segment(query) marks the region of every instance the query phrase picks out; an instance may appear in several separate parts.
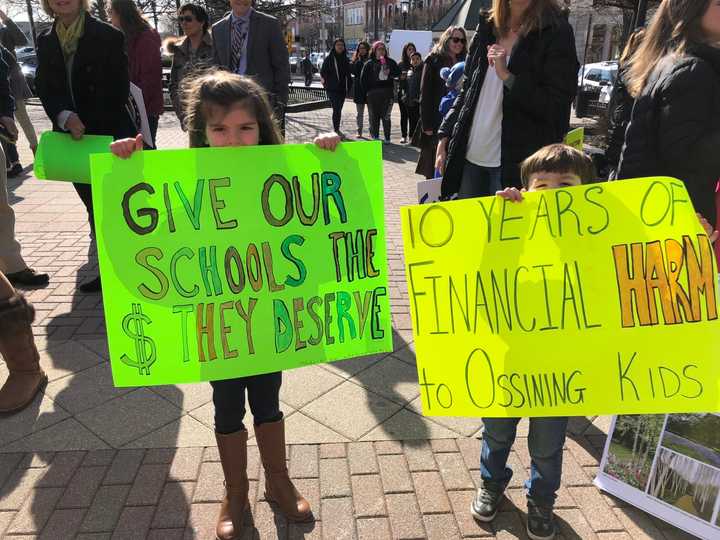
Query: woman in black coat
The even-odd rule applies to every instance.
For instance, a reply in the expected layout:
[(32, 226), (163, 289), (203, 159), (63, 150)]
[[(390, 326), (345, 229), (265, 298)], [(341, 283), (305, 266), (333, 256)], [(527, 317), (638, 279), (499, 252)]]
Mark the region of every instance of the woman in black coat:
[(627, 79), (628, 90), (636, 99), (626, 136), (617, 177), (623, 179), (661, 175), (675, 177), (684, 182), (695, 209), (714, 225), (716, 220), (715, 187), (720, 177), (720, 6), (716, 0), (690, 2), (683, 0), (664, 0), (659, 7), (633, 60)]
[(366, 101), (366, 93), (361, 81), (362, 69), (369, 59), (370, 47), (369, 43), (361, 40), (358, 44), (355, 52), (353, 56), (351, 67), (353, 76), (353, 100), (356, 106), (356, 113), (357, 135), (359, 139), (363, 136), (363, 124)]
[[(55, 19), (52, 27), (38, 36), (37, 51), (36, 90), (45, 110), (52, 122), (54, 130), (68, 132), (76, 139), (80, 139), (84, 134), (105, 135), (121, 138), (136, 135), (126, 109), (129, 93), (129, 74), (123, 34), (111, 26), (93, 17), (88, 13), (86, 0), (70, 0), (64, 3), (53, 0), (44, 0), (43, 4), (49, 15)], [(91, 189), (89, 184), (73, 184), (87, 210), (91, 229), (94, 229)], [(100, 290), (99, 277), (79, 287), (85, 292)]]
[(390, 117), (394, 98), (394, 82), (400, 75), (400, 71), (396, 62), (388, 57), (387, 48), (383, 42), (378, 41), (373, 44), (371, 52), (371, 58), (363, 68), (361, 76), (361, 83), (366, 93), (369, 116), (369, 129), (371, 137), (375, 140), (379, 140), (379, 124), (382, 119), (385, 141), (390, 143), (391, 121)]
[(336, 133), (341, 134), (340, 127), (343, 106), (347, 95), (349, 93), (352, 83), (350, 64), (347, 56), (345, 43), (343, 39), (339, 38), (334, 41), (333, 47), (323, 62), (320, 73), (322, 82), (332, 106), (333, 112), (332, 116), (333, 128)]
[[(531, 5), (535, 9), (520, 11), (504, 0), (494, 0), (492, 13), (482, 15), (466, 61), (465, 80), (461, 93), (440, 127), (436, 166), (443, 172), (442, 195), (446, 197), (459, 192), (462, 197), (473, 197), (493, 194), (501, 186), (520, 186), (519, 163), (543, 146), (562, 141), (568, 130), (571, 104), (576, 92), (578, 66), (573, 31), (555, 0), (539, 0)], [(484, 85), (488, 85), (482, 107), (478, 105)]]
[(451, 26), (441, 36), (438, 43), (424, 61), (421, 79), (420, 108), (421, 137), (420, 142), (420, 154), (415, 172), (424, 176), (428, 179), (435, 177), (435, 163), (436, 149), (438, 140), (437, 135), (442, 119), (439, 108), (442, 97), (446, 95), (448, 91), (445, 80), (440, 77), (440, 70), (445, 67), (451, 67), (456, 63), (465, 59), (467, 48), (467, 39), (465, 29), (461, 27)]
[(408, 89), (408, 74), (412, 71), (411, 57), (416, 51), (416, 47), (412, 42), (408, 42), (403, 47), (401, 55), (401, 60), (398, 66), (401, 73), (399, 82), (397, 99), (400, 112), (401, 136), (401, 144), (406, 144), (408, 140), (408, 131), (410, 131), (409, 136), (412, 137), (412, 130), (416, 127), (410, 124), (410, 120), (408, 106), (406, 106)]

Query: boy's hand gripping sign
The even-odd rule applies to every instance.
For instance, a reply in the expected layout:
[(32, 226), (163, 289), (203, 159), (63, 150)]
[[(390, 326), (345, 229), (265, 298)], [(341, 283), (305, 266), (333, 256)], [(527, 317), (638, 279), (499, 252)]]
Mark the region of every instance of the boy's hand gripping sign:
[(407, 277), (424, 415), (501, 417), (661, 413), (720, 411), (720, 322), (718, 318), (718, 281), (713, 248), (701, 227), (683, 183), (671, 178), (651, 178), (528, 193), (520, 204), (494, 197), (402, 208), (402, 219)]
[(385, 351), (393, 348), (387, 292), (387, 261), (385, 243), (381, 152), (379, 143), (341, 144), (334, 153), (307, 145), (138, 152), (126, 161), (107, 154), (92, 157), (93, 198), (106, 321), (115, 386), (132, 386), (183, 383), (246, 376)]

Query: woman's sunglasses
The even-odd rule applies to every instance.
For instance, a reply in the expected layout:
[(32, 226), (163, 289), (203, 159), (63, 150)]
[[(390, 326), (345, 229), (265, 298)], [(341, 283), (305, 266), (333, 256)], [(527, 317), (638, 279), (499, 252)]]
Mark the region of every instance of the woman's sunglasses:
[(456, 44), (459, 43), (466, 44), (467, 42), (466, 38), (450, 37), (451, 41)]
[(185, 23), (190, 23), (194, 21), (195, 20), (194, 17), (190, 16), (181, 16), (177, 18), (180, 23), (187, 22)]

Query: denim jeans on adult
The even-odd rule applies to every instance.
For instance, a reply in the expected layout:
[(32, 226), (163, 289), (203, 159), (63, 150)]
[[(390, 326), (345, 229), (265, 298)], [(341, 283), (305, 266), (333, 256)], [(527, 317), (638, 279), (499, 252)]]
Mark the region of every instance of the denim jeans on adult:
[[(528, 439), (528, 447), (531, 459), (531, 470), (530, 477), (525, 483), (528, 498), (538, 505), (552, 507), (561, 482), (563, 449), (568, 421), (568, 417), (531, 417)], [(484, 427), (482, 436), (481, 465), (481, 475), (484, 485), (496, 488), (505, 488), (514, 473), (507, 465), (507, 460), (516, 435), (517, 425), (521, 418), (483, 418)]]
[(341, 123), (342, 111), (344, 105), (345, 99), (345, 94), (342, 92), (336, 92), (327, 90), (327, 95), (329, 100), (330, 100), (333, 112), (332, 113), (332, 117), (333, 129), (335, 132), (339, 132)]
[(465, 160), (461, 182), (458, 194), (458, 198), (463, 199), (495, 195), (496, 191), (502, 189), (502, 167), (488, 167), (480, 166)]
[(266, 374), (226, 380), (210, 381), (213, 388), (213, 401), (215, 408), (215, 429), (217, 433), (224, 434), (234, 433), (245, 428), (243, 422), (246, 411), (246, 392), (253, 417), (254, 425), (277, 421), (283, 416), (279, 406), (279, 393), (282, 382), (282, 371)]

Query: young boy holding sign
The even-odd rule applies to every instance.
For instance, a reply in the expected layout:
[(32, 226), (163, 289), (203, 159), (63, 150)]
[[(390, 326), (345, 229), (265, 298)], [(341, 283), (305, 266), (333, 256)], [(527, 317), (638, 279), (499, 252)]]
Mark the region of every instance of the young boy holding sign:
[[(216, 438), (225, 480), (226, 494), (221, 506), (216, 528), (217, 539), (224, 540), (239, 538), (242, 534), (244, 515), (249, 506), (249, 482), (247, 474), (247, 448), (248, 432), (243, 423), (246, 410), (246, 392), (254, 422), (254, 430), (265, 473), (265, 496), (267, 500), (275, 502), (290, 521), (301, 522), (310, 521), (313, 517), (309, 503), (297, 490), (289, 477), (286, 462), (285, 434), (283, 414), (280, 408), (279, 393), (282, 381), (282, 372), (271, 373), (225, 380), (212, 381)], [(226, 72), (215, 72), (200, 77), (189, 84), (185, 106), (188, 129), (192, 146), (226, 147), (282, 144), (282, 138), (273, 117), (267, 95), (263, 89), (251, 79)], [(118, 157), (127, 158), (143, 147), (142, 136), (112, 142), (111, 151)], [(314, 143), (321, 148), (333, 151), (341, 140), (336, 133), (317, 136)]]
[[(528, 445), (531, 461), (531, 477), (525, 484), (528, 491), (528, 511), (527, 534), (534, 540), (554, 538), (555, 528), (552, 509), (561, 480), (562, 454), (565, 439), (568, 417), (530, 418)], [(482, 436), (481, 465), (482, 485), (471, 505), (471, 513), (477, 520), (488, 522), (494, 520), (504, 491), (514, 472), (506, 465), (520, 418), (483, 418), (484, 427)], [(512, 188), (497, 192), (497, 196), (517, 202), (523, 201), (522, 192), (571, 187), (593, 180), (595, 176), (593, 162), (583, 153), (565, 144), (555, 144), (541, 149), (521, 163), (521, 177), (524, 187), (522, 191)]]
[[(528, 507), (527, 535), (534, 540), (547, 540), (553, 538), (556, 532), (553, 514), (553, 506), (561, 481), (563, 449), (569, 417), (531, 417), (529, 426), (528, 447), (531, 459), (531, 474), (526, 483)], [(508, 188), (497, 192), (497, 196), (517, 202), (523, 201), (523, 192), (565, 188), (577, 186), (595, 179), (595, 170), (592, 160), (579, 150), (564, 144), (554, 144), (541, 149), (526, 159), (521, 165), (522, 191), (515, 188)], [(482, 485), (471, 505), (471, 513), (478, 521), (489, 522), (495, 518), (505, 489), (514, 473), (506, 464), (513, 443), (520, 418), (483, 418), (484, 427), (482, 436), (481, 465)], [(718, 234), (702, 216), (698, 216), (711, 241), (716, 239)]]

